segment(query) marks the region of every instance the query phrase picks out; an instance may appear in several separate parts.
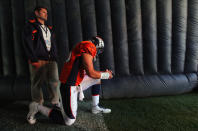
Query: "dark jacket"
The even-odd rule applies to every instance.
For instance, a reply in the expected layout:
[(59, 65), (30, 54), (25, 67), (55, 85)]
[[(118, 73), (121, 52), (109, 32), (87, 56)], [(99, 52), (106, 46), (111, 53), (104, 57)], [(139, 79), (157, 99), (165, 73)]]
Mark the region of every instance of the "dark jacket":
[(51, 48), (49, 52), (48, 51), (45, 43), (44, 40), (42, 32), (39, 26), (40, 25), (42, 25), (39, 22), (34, 19), (31, 20), (30, 19), (26, 25), (25, 25), (22, 36), (23, 36), (23, 43), (24, 47), (28, 60), (30, 60), (32, 62), (37, 62), (39, 60), (48, 60), (57, 61), (57, 50), (55, 40), (55, 35), (53, 31), (51, 26), (48, 26), (49, 30), (50, 28), (51, 36)]

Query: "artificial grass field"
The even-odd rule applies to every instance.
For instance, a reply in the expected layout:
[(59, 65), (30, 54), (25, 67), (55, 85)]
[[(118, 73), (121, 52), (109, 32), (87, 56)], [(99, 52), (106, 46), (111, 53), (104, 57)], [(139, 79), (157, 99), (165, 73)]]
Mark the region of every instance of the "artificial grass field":
[(139, 98), (125, 99), (115, 100), (104, 100), (101, 102), (103, 106), (108, 107), (112, 109), (112, 114), (104, 114), (104, 120), (107, 127), (110, 131), (198, 131), (198, 93), (191, 93), (189, 94), (180, 95), (174, 96), (165, 96), (157, 97)]
[(108, 131), (106, 130), (114, 131), (198, 131), (198, 93), (191, 93), (189, 94), (180, 95), (174, 96), (162, 96), (158, 97), (138, 98), (123, 99), (107, 100), (101, 100), (101, 106), (108, 107), (112, 109), (112, 113), (108, 114), (99, 114), (95, 115), (90, 112), (91, 100), (86, 100), (82, 102), (79, 102), (78, 114), (76, 122), (70, 127), (63, 125), (56, 124), (52, 122), (47, 118), (38, 113), (37, 116), (38, 120), (35, 125), (30, 125), (26, 120), (26, 116), (28, 112), (28, 107), (29, 101), (6, 102), (6, 104), (1, 104), (0, 109), (0, 131), (66, 131)]

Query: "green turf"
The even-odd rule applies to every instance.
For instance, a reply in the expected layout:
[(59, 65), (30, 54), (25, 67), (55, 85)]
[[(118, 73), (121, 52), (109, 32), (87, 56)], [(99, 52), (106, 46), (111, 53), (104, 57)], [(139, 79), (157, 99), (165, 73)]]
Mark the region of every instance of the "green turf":
[(109, 130), (114, 131), (198, 131), (198, 94), (194, 93), (193, 94), (189, 94), (173, 96), (154, 97), (144, 98), (123, 99), (121, 100), (103, 100), (101, 104), (112, 109), (112, 114), (104, 114), (105, 123)]

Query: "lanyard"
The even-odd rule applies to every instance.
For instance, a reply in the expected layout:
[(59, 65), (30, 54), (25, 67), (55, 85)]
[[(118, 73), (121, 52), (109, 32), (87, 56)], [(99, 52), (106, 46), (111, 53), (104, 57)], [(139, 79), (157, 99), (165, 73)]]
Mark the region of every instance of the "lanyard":
[(48, 30), (46, 26), (44, 24), (45, 28), (41, 25), (40, 26), (45, 33), (47, 38), (47, 34)]

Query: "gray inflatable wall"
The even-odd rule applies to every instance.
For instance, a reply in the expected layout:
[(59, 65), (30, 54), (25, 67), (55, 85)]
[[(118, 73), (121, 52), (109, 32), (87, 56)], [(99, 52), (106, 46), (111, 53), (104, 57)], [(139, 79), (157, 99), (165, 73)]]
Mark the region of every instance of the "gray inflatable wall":
[(116, 74), (112, 80), (102, 80), (102, 97), (107, 99), (110, 98), (158, 96), (163, 95), (172, 95), (184, 93), (192, 91), (197, 85), (198, 43), (198, 4), (197, 0), (0, 0), (0, 100), (4, 99), (9, 100), (15, 100), (30, 99), (30, 85), (28, 65), (22, 45), (21, 33), (27, 20), (32, 14), (33, 9), (38, 5), (47, 6), (49, 14), (49, 19), (48, 23), (54, 26), (57, 38), (57, 43), (59, 59), (59, 72), (73, 45), (81, 41), (85, 40), (94, 35), (99, 35), (105, 40), (105, 51), (96, 62), (96, 68), (101, 70), (110, 69)]

